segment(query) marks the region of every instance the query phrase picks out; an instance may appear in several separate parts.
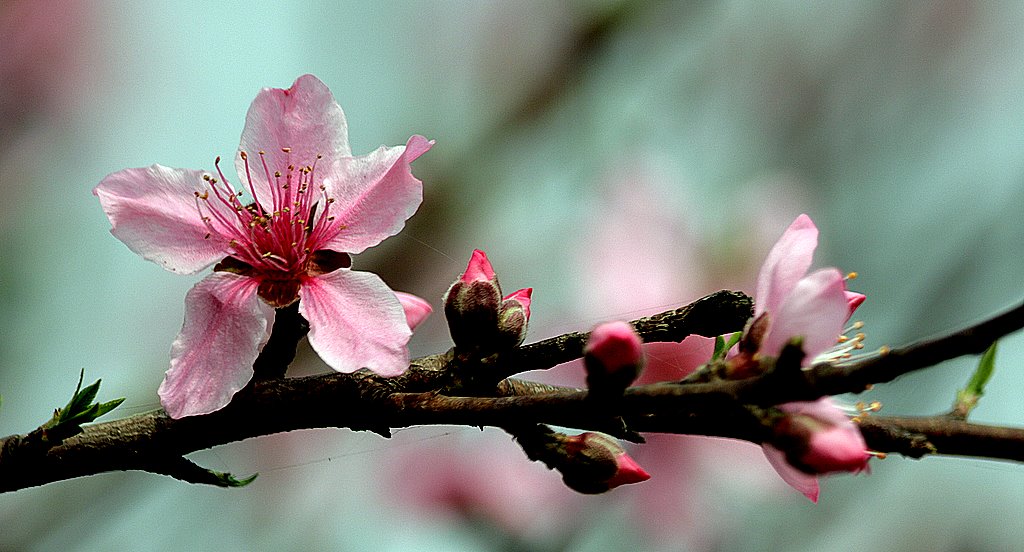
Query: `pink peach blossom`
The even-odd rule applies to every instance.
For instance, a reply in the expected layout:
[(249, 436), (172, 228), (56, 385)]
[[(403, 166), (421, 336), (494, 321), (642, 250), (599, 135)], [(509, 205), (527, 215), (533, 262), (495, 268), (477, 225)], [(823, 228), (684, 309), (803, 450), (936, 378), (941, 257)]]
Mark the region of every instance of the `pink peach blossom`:
[(806, 363), (811, 362), (817, 355), (834, 346), (850, 314), (853, 300), (847, 300), (844, 276), (835, 268), (824, 268), (807, 275), (817, 243), (818, 230), (807, 215), (801, 214), (790, 226), (769, 253), (759, 273), (755, 294), (755, 318), (767, 313), (768, 325), (757, 352), (764, 356), (777, 356), (791, 338), (802, 337)]
[(188, 292), (184, 327), (172, 346), (171, 365), (159, 390), (163, 406), (172, 418), (209, 413), (220, 409), (252, 378), (252, 364), (269, 337), (274, 321), (274, 310), (295, 303), (311, 327), (307, 338), (315, 351), (335, 370), (349, 372), (365, 367), (383, 375), (398, 375), (409, 365), (406, 344), (412, 332), (398, 297), (375, 274), (350, 270), (350, 254), (359, 253), (401, 230), (422, 200), (422, 183), (411, 174), (410, 163), (432, 147), (433, 142), (413, 135), (404, 146), (382, 147), (364, 156), (354, 157), (349, 149), (345, 116), (326, 85), (312, 75), (303, 75), (288, 89), (264, 88), (250, 106), (235, 163), (240, 184), (230, 184), (217, 163), (215, 172), (154, 166), (122, 170), (106, 177), (94, 190), (112, 225), (111, 232), (133, 251), (173, 272), (193, 273), (219, 261), (213, 272)]
[[(802, 214), (793, 222), (770, 252), (759, 274), (755, 296), (755, 317), (767, 316), (767, 327), (758, 347), (757, 355), (777, 357), (785, 345), (793, 338), (802, 338), (805, 366), (814, 362), (816, 357), (835, 345), (853, 311), (864, 299), (863, 295), (847, 291), (844, 276), (834, 268), (822, 269), (807, 275), (817, 243), (818, 230), (807, 215)], [(866, 445), (857, 427), (827, 397), (811, 403), (798, 402), (780, 405), (778, 409), (790, 414), (803, 416), (802, 420), (818, 420), (829, 427), (827, 431), (808, 431), (806, 447), (799, 459), (799, 468), (787, 459), (786, 454), (770, 444), (764, 444), (763, 449), (768, 460), (785, 481), (813, 501), (817, 501), (819, 490), (816, 474), (844, 471), (860, 472), (867, 463)]]

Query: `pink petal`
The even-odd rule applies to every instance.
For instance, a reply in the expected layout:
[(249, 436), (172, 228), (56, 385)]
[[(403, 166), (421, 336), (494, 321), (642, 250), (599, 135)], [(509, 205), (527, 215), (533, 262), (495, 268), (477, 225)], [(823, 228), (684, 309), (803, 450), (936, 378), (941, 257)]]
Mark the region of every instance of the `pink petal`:
[(682, 379), (694, 371), (699, 366), (708, 362), (713, 354), (715, 339), (696, 335), (690, 335), (681, 342), (657, 342), (645, 343), (643, 347), (646, 358), (646, 365), (644, 373), (638, 383), (653, 383), (661, 381), (669, 381)]
[(170, 168), (155, 164), (149, 167), (125, 169), (107, 176), (93, 190), (112, 224), (111, 233), (137, 254), (174, 272), (193, 274), (227, 255), (227, 240), (204, 238), (209, 231), (203, 222), (196, 205), (195, 193), (209, 188), (202, 178), (204, 171)]
[(819, 487), (817, 477), (806, 473), (790, 465), (786, 460), (785, 453), (769, 444), (763, 444), (762, 448), (765, 456), (771, 465), (785, 482), (815, 503), (818, 501), (819, 493)]
[(213, 273), (200, 282), (187, 293), (184, 324), (171, 349), (171, 365), (158, 391), (163, 407), (172, 418), (204, 414), (219, 410), (229, 403), (233, 395), (248, 383), (253, 374), (252, 366), (262, 348), (269, 338), (275, 315), (274, 310), (257, 299), (256, 292), (258, 284), (256, 280), (229, 273)]
[(781, 404), (776, 407), (788, 414), (803, 415), (809, 416), (830, 425), (841, 425), (848, 424), (855, 427), (853, 423), (848, 416), (834, 404), (830, 397), (823, 397), (814, 401), (799, 401)]
[(382, 147), (366, 156), (344, 159), (334, 175), (327, 180), (328, 194), (335, 199), (330, 211), (344, 228), (336, 235), (329, 238), (323, 248), (355, 254), (375, 245), (402, 229), (406, 220), (416, 211), (422, 200), (422, 182), (412, 175), (410, 163), (429, 149), (434, 144), (421, 136), (412, 136), (404, 147)]
[(817, 244), (818, 230), (810, 218), (805, 214), (800, 214), (771, 249), (760, 271), (755, 292), (755, 317), (764, 312), (775, 313), (810, 267)]
[(407, 323), (412, 331), (432, 313), (432, 307), (427, 301), (417, 296), (408, 293), (400, 292), (395, 292), (396, 297), (398, 298), (404, 310)]
[(760, 350), (763, 354), (770, 356), (778, 356), (784, 346), (791, 338), (802, 337), (806, 363), (835, 344), (843, 329), (848, 313), (848, 306), (844, 292), (844, 282), (842, 274), (836, 269), (830, 268), (817, 271), (800, 280), (778, 310), (770, 312), (771, 322)]
[(847, 319), (852, 316), (856, 309), (865, 301), (866, 297), (865, 295), (859, 293), (846, 290), (844, 293), (847, 300), (849, 310)]
[[(317, 169), (332, 167), (340, 158), (351, 156), (347, 135), (347, 123), (343, 112), (328, 87), (315, 76), (306, 74), (296, 79), (289, 89), (263, 88), (249, 107), (238, 150), (247, 152), (258, 197), (263, 205), (270, 205), (268, 186), (258, 152), (262, 150), (271, 174), (277, 169), (284, 173), (290, 164), (300, 168), (317, 162)], [(236, 155), (235, 165), (243, 186), (248, 182), (243, 161)], [(284, 152), (281, 148), (289, 148), (291, 152)], [(322, 155), (322, 159), (317, 160), (317, 155)]]
[(409, 356), (406, 345), (412, 333), (399, 300), (377, 275), (371, 273), (340, 269), (304, 281), (299, 293), (300, 298), (299, 311), (310, 324), (308, 339), (312, 347), (329, 366), (340, 372), (350, 372), (366, 367), (380, 375), (391, 376), (401, 374), (408, 368)]

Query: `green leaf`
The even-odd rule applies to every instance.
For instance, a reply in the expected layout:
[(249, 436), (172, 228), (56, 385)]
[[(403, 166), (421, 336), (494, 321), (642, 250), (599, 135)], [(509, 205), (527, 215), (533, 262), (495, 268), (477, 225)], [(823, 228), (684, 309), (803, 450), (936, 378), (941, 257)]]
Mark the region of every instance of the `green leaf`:
[(230, 472), (218, 472), (214, 470), (207, 470), (214, 475), (218, 482), (217, 485), (224, 487), (244, 487), (251, 483), (257, 478), (259, 474), (255, 473), (248, 477), (240, 479), (235, 478)]
[(997, 349), (997, 341), (993, 343), (981, 357), (978, 365), (966, 387), (958, 392), (951, 416), (960, 419), (966, 419), (967, 415), (974, 409), (984, 393), (984, 388), (994, 372), (994, 366)]
[(714, 352), (711, 359), (713, 361), (723, 359), (728, 352), (742, 337), (742, 332), (735, 332), (731, 334), (730, 333), (727, 341), (723, 335), (716, 336)]
[(995, 356), (997, 351), (997, 342), (995, 342), (985, 351), (980, 360), (978, 366), (969, 382), (965, 391), (971, 392), (975, 394), (979, 397), (983, 395), (984, 388), (993, 373), (994, 369)]
[(101, 380), (97, 380), (96, 382), (77, 392), (68, 408), (71, 412), (81, 412), (87, 410), (97, 396)]
[(79, 432), (82, 424), (89, 423), (120, 405), (126, 399), (122, 398), (103, 403), (94, 403), (102, 380), (99, 380), (83, 389), (84, 369), (80, 373), (80, 377), (74, 393), (72, 397), (64, 408), (55, 410), (53, 417), (40, 427), (44, 430), (51, 431), (60, 439)]
[(123, 403), (127, 399), (123, 398), (119, 398), (107, 402), (98, 404), (97, 412), (94, 418), (95, 419), (111, 411), (115, 408)]

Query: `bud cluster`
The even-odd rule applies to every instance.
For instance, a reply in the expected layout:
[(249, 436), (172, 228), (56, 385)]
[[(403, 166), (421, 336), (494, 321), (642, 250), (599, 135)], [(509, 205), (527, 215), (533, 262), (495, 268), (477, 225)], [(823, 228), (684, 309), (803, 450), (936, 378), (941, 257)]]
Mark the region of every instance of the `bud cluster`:
[(524, 341), (530, 314), (532, 288), (521, 289), (503, 297), (496, 275), (485, 253), (475, 249), (466, 270), (451, 286), (444, 296), (443, 301), (450, 332), (457, 349), (465, 351), (475, 351), (487, 354), (515, 348)]

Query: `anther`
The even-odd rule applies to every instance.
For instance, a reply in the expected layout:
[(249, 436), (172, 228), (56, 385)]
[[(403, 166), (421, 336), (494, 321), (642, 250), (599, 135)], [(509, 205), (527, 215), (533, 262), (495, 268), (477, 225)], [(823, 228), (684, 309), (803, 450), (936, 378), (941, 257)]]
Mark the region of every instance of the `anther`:
[(247, 160), (248, 158), (247, 154), (245, 151), (241, 151), (240, 154), (241, 159), (243, 160)]
[(854, 271), (855, 272), (850, 272), (846, 275), (846, 279), (849, 280), (854, 280), (858, 277), (858, 273)]
[(891, 352), (891, 348), (887, 345), (883, 345), (883, 346), (879, 348), (878, 353), (883, 356), (887, 355)]
[(289, 147), (283, 147), (282, 146), (281, 151), (285, 153), (289, 153), (291, 152), (291, 148)]

